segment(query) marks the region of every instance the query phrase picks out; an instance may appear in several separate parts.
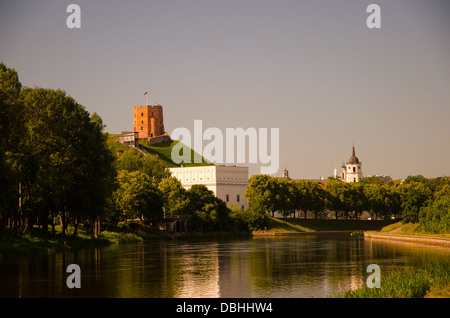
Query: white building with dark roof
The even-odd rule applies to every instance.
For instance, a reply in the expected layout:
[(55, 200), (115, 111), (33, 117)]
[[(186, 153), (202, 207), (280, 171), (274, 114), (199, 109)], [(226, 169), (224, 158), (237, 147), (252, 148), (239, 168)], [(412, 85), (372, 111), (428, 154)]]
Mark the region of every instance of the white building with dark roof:
[(341, 170), (340, 179), (345, 182), (357, 182), (362, 179), (362, 162), (359, 161), (358, 157), (356, 157), (355, 152), (355, 148), (353, 144), (352, 155), (347, 163), (347, 164), (342, 163)]

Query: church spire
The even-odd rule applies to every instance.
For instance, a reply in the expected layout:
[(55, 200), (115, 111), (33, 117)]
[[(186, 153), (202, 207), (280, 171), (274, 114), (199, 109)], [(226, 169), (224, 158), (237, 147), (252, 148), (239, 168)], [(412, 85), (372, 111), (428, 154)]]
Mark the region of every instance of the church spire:
[(356, 157), (354, 143), (353, 144), (352, 151), (352, 155), (349, 160), (348, 163), (349, 164), (358, 164), (360, 163), (358, 158)]

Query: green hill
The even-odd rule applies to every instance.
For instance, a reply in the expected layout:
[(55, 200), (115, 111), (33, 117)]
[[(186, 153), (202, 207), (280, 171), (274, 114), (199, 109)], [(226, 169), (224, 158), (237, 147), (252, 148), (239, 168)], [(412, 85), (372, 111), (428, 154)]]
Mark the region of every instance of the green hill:
[[(177, 164), (172, 161), (171, 156), (172, 149), (179, 141), (177, 140), (169, 142), (163, 142), (149, 146), (147, 140), (143, 140), (139, 142), (142, 147), (146, 151), (151, 154), (157, 155), (163, 162), (166, 167), (178, 167), (182, 164)], [(190, 149), (191, 153), (191, 163), (182, 163), (188, 167), (195, 166), (214, 165), (202, 157), (202, 163), (194, 163), (194, 155), (197, 153), (192, 149)]]
[[(164, 166), (168, 168), (181, 166), (181, 164), (177, 164), (172, 161), (171, 156), (172, 149), (179, 141), (175, 140), (170, 142), (162, 142), (157, 144), (151, 145), (148, 144), (147, 140), (142, 140), (139, 142), (142, 150), (147, 153), (158, 156)], [(126, 151), (130, 148), (116, 141), (116, 135), (112, 134), (108, 134), (108, 143), (111, 150), (115, 152), (120, 150), (122, 151)], [(194, 155), (197, 153), (191, 149), (191, 163), (182, 163), (187, 167), (195, 166), (214, 165), (202, 157), (202, 163), (194, 163)]]

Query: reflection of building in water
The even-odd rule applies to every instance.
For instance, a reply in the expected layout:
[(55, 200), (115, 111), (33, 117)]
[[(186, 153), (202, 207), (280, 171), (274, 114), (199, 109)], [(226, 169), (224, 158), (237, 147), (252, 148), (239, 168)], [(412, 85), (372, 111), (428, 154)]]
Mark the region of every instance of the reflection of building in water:
[(237, 296), (236, 291), (239, 291), (239, 297), (252, 297), (251, 290), (252, 284), (250, 280), (249, 251), (247, 250), (243, 251), (239, 250), (239, 243), (235, 243), (232, 248), (237, 250), (235, 253), (227, 254), (227, 257), (220, 257), (219, 262), (219, 275), (220, 297), (229, 298), (236, 298)]
[(350, 276), (350, 280), (349, 284), (350, 288), (348, 289), (354, 290), (358, 289), (364, 286), (365, 283), (361, 276), (356, 274), (357, 273), (352, 273)]
[(188, 244), (181, 253), (177, 276), (176, 291), (175, 297), (203, 298), (208, 297), (238, 298), (283, 297), (287, 295), (298, 297), (323, 297), (335, 293), (343, 293), (348, 290), (357, 289), (365, 285), (367, 264), (355, 260), (364, 248), (357, 242), (353, 242), (352, 250), (348, 250), (349, 246), (343, 247), (338, 240), (327, 241), (318, 239), (314, 237), (305, 237), (301, 239), (276, 240), (254, 239), (250, 244), (246, 241), (230, 241), (201, 244)]
[(176, 297), (183, 298), (217, 298), (220, 296), (219, 291), (219, 266), (217, 246), (210, 246), (210, 249), (204, 250), (198, 249), (199, 255), (194, 252), (180, 255), (181, 264), (180, 285)]
[[(185, 255), (181, 256), (181, 271), (176, 297), (203, 298), (215, 298), (222, 297), (229, 298), (236, 297), (236, 292), (239, 291), (239, 297), (251, 297), (251, 283), (249, 280), (249, 266), (248, 253), (239, 251), (235, 253), (226, 253), (225, 257), (220, 257), (220, 241), (216, 245), (208, 244), (208, 249), (201, 250), (204, 247), (199, 247), (198, 254), (191, 252)], [(227, 248), (230, 248), (230, 242), (225, 242)]]

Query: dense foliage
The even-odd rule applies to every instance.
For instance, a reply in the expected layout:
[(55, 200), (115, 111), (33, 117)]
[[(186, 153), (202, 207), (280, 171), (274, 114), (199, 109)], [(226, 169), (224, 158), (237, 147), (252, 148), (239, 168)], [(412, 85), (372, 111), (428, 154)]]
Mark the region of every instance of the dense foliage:
[(420, 223), (424, 231), (431, 233), (448, 233), (450, 226), (450, 177), (443, 177), (428, 179), (418, 175), (409, 177), (401, 183), (398, 179), (385, 183), (374, 177), (364, 178), (359, 183), (346, 183), (337, 179), (329, 178), (323, 185), (309, 180), (288, 180), (262, 175), (251, 176), (245, 195), (251, 208), (258, 207), (270, 213), (277, 212), (283, 216), (306, 216), (306, 211), (310, 212), (313, 217), (320, 218), (325, 216), (338, 218), (351, 219), (359, 218), (363, 211), (368, 211), (372, 219), (381, 219), (402, 218), (404, 223)]
[(114, 159), (111, 153), (106, 146), (106, 139), (102, 131), (104, 127), (100, 117), (95, 114), (91, 115), (71, 97), (61, 90), (34, 88), (22, 88), (16, 72), (0, 64), (1, 91), (0, 108), (4, 116), (0, 127), (1, 135), (0, 157), (2, 188), (0, 230), (1, 238), (5, 240), (5, 229), (7, 220), (15, 236), (19, 237), (37, 222), (47, 231), (49, 219), (53, 227), (55, 218), (59, 218), (64, 235), (70, 221), (76, 225), (82, 222), (93, 223), (105, 213), (104, 207), (109, 194), (113, 176), (111, 165)]

